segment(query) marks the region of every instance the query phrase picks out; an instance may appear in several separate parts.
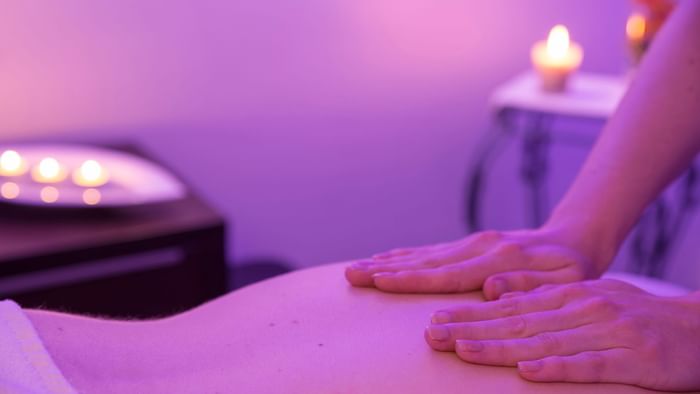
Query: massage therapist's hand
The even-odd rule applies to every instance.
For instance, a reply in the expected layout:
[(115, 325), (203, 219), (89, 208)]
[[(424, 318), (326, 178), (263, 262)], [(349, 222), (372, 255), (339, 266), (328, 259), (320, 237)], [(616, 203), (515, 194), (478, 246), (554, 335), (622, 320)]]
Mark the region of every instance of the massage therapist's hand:
[(700, 390), (700, 292), (682, 297), (660, 297), (651, 295), (631, 285), (616, 280), (595, 280), (563, 285), (548, 285), (527, 293), (518, 292), (506, 294), (497, 301), (469, 304), (435, 312), (425, 334), (426, 341), (434, 350), (455, 351), (460, 358), (470, 363), (508, 366), (517, 366), (521, 376), (528, 380), (546, 382), (564, 381), (571, 382), (609, 382), (630, 384), (658, 390)]
[(601, 253), (597, 249), (603, 243), (589, 242), (585, 245), (569, 232), (552, 229), (539, 229), (504, 232), (488, 231), (475, 234), (464, 239), (449, 243), (406, 249), (399, 249), (377, 255), (370, 259), (355, 262), (346, 269), (346, 277), (353, 286), (373, 286), (383, 291), (409, 293), (436, 293), (465, 292), (483, 288), (486, 299), (495, 299), (505, 292), (529, 290), (546, 283), (564, 283), (599, 277), (615, 253)]

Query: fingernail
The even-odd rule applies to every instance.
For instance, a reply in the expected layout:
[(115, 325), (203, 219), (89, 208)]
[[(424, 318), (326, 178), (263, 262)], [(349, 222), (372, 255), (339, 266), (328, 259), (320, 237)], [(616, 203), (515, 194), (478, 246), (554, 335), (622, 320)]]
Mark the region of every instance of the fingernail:
[(443, 311), (439, 311), (434, 313), (433, 313), (431, 317), (431, 322), (435, 324), (441, 324), (448, 323), (451, 321), (451, 317), (449, 313)]
[(467, 352), (479, 352), (483, 350), (484, 346), (480, 341), (470, 341), (461, 340), (457, 341), (456, 346), (458, 351)]
[(450, 339), (450, 333), (448, 328), (444, 326), (440, 325), (432, 325), (428, 327), (428, 334), (431, 339), (437, 341), (445, 341)]
[(510, 290), (508, 284), (505, 280), (501, 279), (496, 279), (492, 281), (492, 286), (498, 295), (509, 292)]
[(542, 361), (540, 360), (536, 360), (532, 361), (521, 361), (517, 364), (519, 371), (524, 372), (533, 372), (538, 371), (542, 369)]
[(394, 276), (394, 273), (390, 272), (380, 272), (372, 275), (372, 278), (375, 279), (385, 278), (389, 277)]

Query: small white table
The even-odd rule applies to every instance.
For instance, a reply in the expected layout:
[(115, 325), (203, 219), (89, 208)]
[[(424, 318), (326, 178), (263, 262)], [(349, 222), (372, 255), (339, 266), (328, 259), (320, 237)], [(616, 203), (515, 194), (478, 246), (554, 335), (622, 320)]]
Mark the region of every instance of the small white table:
[[(544, 92), (541, 87), (537, 74), (531, 71), (520, 74), (496, 88), (488, 99), (493, 121), (487, 139), (478, 153), (468, 181), (467, 210), (467, 222), (470, 232), (483, 229), (480, 218), (480, 204), (489, 163), (493, 160), (506, 139), (522, 134), (522, 162), (520, 168), (521, 178), (530, 195), (531, 213), (530, 224), (534, 227), (541, 225), (548, 211), (545, 189), (548, 172), (549, 147), (554, 133), (552, 122), (559, 118), (577, 119), (596, 122), (602, 125), (615, 111), (627, 88), (629, 80), (628, 76), (614, 76), (580, 72), (572, 76), (567, 92), (558, 93)], [(638, 264), (637, 271), (653, 276), (662, 276), (664, 263), (672, 242), (676, 236), (684, 215), (696, 202), (694, 190), (697, 174), (695, 167), (691, 166), (684, 176), (684, 186), (675, 216), (664, 198), (659, 198), (646, 213), (636, 230), (633, 242), (633, 252)], [(557, 137), (565, 137), (561, 131), (557, 131)], [(590, 136), (589, 141), (593, 142), (596, 136)]]
[(489, 104), (493, 111), (499, 112), (503, 110), (512, 109), (555, 115), (605, 120), (612, 115), (625, 92), (627, 87), (627, 77), (613, 76), (589, 73), (578, 73), (573, 75), (567, 91), (562, 93), (552, 93), (543, 91), (540, 87), (540, 82), (537, 74), (531, 71), (521, 74), (499, 86), (494, 90), (489, 99)]

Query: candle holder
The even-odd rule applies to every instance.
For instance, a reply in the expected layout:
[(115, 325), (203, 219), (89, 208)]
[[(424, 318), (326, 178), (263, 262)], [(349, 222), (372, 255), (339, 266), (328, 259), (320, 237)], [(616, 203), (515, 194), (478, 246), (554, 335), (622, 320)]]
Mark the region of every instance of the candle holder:
[(541, 89), (546, 92), (557, 93), (565, 92), (567, 90), (568, 82), (571, 70), (553, 67), (545, 67), (539, 66), (537, 70), (540, 76), (541, 84)]
[(185, 186), (176, 178), (163, 168), (138, 156), (119, 151), (91, 146), (60, 144), (25, 144), (6, 149), (0, 148), (0, 186), (0, 201), (9, 204), (51, 208), (120, 208), (176, 200), (186, 196)]
[(562, 92), (566, 90), (569, 76), (579, 68), (583, 58), (583, 49), (576, 43), (570, 41), (568, 30), (562, 25), (557, 25), (551, 29), (546, 41), (540, 41), (535, 44), (531, 51), (531, 59), (534, 66), (541, 78), (541, 86), (544, 91), (551, 92)]

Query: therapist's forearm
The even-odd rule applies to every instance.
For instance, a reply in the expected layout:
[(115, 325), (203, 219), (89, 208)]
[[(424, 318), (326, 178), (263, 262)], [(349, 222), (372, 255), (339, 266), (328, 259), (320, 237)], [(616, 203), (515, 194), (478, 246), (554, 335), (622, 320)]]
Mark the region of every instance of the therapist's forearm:
[(689, 165), (700, 148), (700, 1), (685, 1), (680, 4), (658, 36), (642, 64), (633, 82), (615, 114), (609, 121), (573, 184), (544, 227), (562, 229), (588, 250), (594, 250), (594, 258), (601, 272), (605, 269), (647, 205), (675, 178)]

